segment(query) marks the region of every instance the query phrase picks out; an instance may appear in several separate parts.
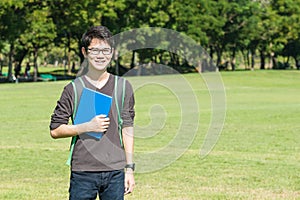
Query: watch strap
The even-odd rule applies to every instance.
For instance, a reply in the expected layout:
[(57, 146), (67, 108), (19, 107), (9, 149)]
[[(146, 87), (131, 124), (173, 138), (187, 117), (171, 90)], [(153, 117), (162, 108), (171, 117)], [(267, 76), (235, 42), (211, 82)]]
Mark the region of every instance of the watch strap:
[(125, 165), (125, 169), (128, 168), (132, 169), (134, 172), (135, 168), (135, 163), (130, 163), (132, 164), (127, 164)]

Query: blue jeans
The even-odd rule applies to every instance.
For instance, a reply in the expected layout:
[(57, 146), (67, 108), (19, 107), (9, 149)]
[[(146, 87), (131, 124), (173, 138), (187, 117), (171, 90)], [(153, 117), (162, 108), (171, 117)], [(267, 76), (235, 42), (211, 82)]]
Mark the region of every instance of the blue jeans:
[(118, 171), (98, 172), (76, 172), (72, 171), (71, 173), (70, 182), (69, 195), (69, 200), (93, 200), (97, 198), (98, 193), (101, 200), (124, 200), (124, 170), (116, 170)]

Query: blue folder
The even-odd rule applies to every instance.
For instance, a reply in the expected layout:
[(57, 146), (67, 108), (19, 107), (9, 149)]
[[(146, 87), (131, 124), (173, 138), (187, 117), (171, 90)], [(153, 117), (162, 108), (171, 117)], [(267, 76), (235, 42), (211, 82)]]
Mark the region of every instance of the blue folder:
[[(79, 103), (74, 121), (74, 124), (79, 124), (87, 122), (94, 118), (97, 115), (103, 114), (107, 116), (108, 116), (111, 107), (112, 101), (112, 97), (96, 91), (92, 90), (88, 88), (83, 88)], [(103, 133), (99, 132), (89, 132), (85, 133), (87, 134), (98, 139), (102, 137)]]

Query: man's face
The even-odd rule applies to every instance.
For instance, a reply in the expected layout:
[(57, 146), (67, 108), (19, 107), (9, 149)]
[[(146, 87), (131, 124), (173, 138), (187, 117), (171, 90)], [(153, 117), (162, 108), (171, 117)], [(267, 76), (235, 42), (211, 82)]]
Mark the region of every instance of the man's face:
[(111, 47), (106, 41), (93, 38), (88, 48), (88, 50), (86, 53), (83, 49), (85, 57), (88, 59), (89, 65), (90, 68), (94, 68), (95, 70), (102, 71), (106, 70), (107, 67), (111, 60), (113, 53), (112, 54), (113, 51)]

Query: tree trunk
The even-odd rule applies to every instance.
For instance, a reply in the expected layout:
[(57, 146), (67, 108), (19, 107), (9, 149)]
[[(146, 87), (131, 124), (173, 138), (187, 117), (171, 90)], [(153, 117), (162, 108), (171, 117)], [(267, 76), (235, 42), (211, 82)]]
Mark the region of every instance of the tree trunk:
[(241, 50), (243, 57), (243, 58), (245, 65), (244, 63), (245, 71), (249, 66), (250, 64), (249, 51), (247, 51), (245, 52), (247, 53), (243, 53), (246, 51), (242, 51)]
[(67, 57), (68, 73), (69, 74), (71, 74), (71, 39), (70, 34), (67, 34), (68, 37), (66, 38), (68, 38), (67, 45), (68, 50)]
[(9, 82), (13, 81), (13, 71), (14, 55), (14, 42), (11, 42), (10, 45), (9, 57), (8, 62), (8, 74), (7, 79)]
[(71, 74), (71, 52), (70, 48), (68, 48), (67, 61), (68, 70), (68, 74)]
[(277, 57), (273, 51), (270, 55), (271, 67), (272, 68), (277, 68)]
[(38, 50), (36, 47), (34, 50), (34, 73), (33, 80), (35, 83), (38, 79), (38, 65), (37, 61), (38, 55)]
[(0, 75), (2, 75), (3, 62), (1, 58), (0, 61)]
[(261, 61), (260, 65), (260, 69), (265, 69), (265, 57), (264, 52), (262, 49), (260, 52), (260, 61)]
[(296, 57), (292, 57), (294, 58), (297, 70), (300, 70), (300, 62)]
[(217, 59), (216, 64), (218, 70), (219, 68), (219, 67), (221, 64), (222, 54), (222, 50), (221, 49), (217, 49), (216, 53), (217, 51)]
[(214, 51), (212, 46), (210, 46), (210, 50), (209, 54), (212, 61), (213, 57)]
[(255, 56), (255, 50), (251, 50), (251, 69), (253, 72), (255, 64), (255, 58), (254, 60)]
[(235, 47), (232, 52), (231, 60), (230, 60), (232, 71), (235, 71), (236, 65), (235, 66), (236, 62), (235, 56), (236, 52)]
[(133, 50), (131, 60), (130, 69), (133, 69), (135, 66), (135, 52), (136, 54), (135, 50)]

